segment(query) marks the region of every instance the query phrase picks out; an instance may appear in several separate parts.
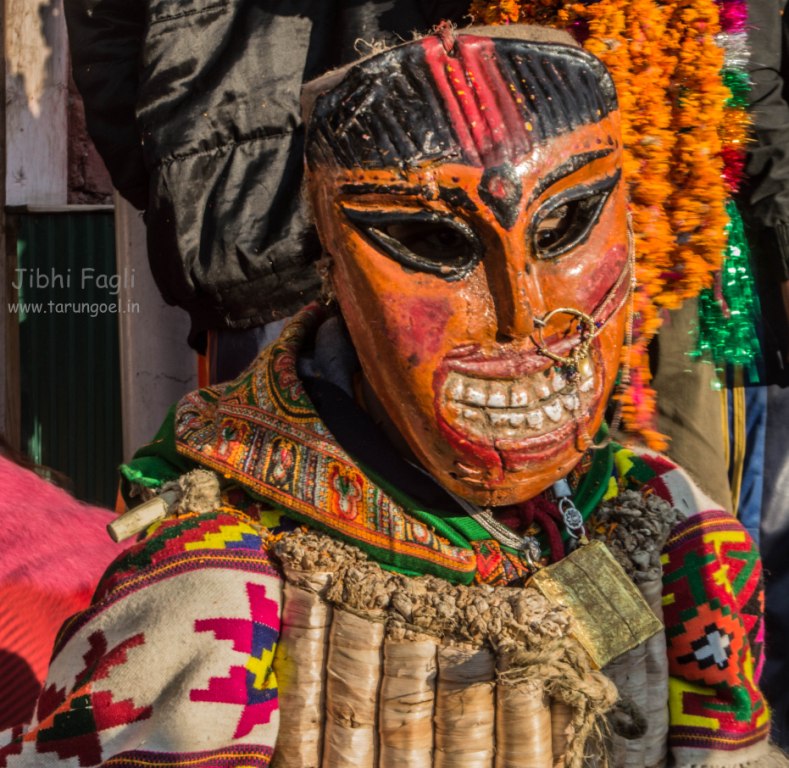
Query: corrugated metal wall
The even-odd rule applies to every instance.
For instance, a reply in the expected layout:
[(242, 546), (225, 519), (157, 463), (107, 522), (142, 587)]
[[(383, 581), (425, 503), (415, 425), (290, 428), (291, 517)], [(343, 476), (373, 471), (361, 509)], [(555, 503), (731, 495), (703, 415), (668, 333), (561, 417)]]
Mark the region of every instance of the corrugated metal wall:
[(117, 301), (114, 282), (125, 277), (116, 273), (113, 217), (111, 212), (84, 213), (16, 214), (19, 320), (22, 448), (37, 462), (68, 476), (78, 498), (112, 507), (117, 487), (116, 469), (121, 460), (122, 448)]

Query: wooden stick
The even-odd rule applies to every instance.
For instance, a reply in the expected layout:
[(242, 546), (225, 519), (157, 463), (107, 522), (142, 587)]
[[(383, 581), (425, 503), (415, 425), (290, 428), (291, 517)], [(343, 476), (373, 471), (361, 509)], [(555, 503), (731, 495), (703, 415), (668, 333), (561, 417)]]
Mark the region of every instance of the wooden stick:
[(135, 535), (157, 521), (162, 520), (167, 516), (170, 504), (175, 500), (176, 494), (171, 491), (167, 491), (127, 511), (107, 525), (108, 534), (113, 541), (120, 542)]

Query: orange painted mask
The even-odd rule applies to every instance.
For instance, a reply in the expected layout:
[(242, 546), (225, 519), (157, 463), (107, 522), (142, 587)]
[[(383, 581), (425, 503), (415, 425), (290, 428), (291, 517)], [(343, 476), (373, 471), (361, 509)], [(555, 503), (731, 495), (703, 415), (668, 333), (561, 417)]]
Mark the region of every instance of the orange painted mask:
[(441, 484), (471, 502), (493, 506), (527, 501), (572, 470), (600, 426), (615, 379), (627, 320), (632, 279), (617, 102), (611, 79), (597, 58), (572, 45), (461, 34), (429, 37), (388, 50), (352, 66), (315, 101), (308, 126), (307, 151), (309, 193), (324, 250), (332, 257), (331, 283), (369, 384), (415, 455)]

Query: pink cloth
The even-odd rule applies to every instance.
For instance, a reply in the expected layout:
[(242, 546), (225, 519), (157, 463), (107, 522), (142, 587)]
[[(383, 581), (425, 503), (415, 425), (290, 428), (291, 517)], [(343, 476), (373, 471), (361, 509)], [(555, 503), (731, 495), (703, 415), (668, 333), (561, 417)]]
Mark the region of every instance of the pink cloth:
[(33, 473), (0, 456), (0, 729), (29, 720), (46, 672), (56, 634), (67, 617), (87, 607), (100, 576), (112, 560), (122, 551), (122, 547), (112, 542), (104, 527), (115, 517), (111, 511), (85, 505)]

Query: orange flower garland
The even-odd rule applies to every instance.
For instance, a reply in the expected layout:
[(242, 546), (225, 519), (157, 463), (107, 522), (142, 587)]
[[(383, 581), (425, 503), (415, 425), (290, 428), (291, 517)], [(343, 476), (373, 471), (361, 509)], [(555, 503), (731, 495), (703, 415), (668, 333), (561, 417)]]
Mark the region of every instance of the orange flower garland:
[(677, 135), (672, 172), (673, 193), (667, 207), (676, 236), (677, 247), (673, 255), (673, 268), (664, 281), (670, 288), (658, 303), (669, 310), (679, 307), (686, 298), (697, 295), (704, 288), (711, 286), (714, 272), (720, 268), (726, 244), (726, 226), (728, 222), (725, 206), (728, 192), (723, 182), (722, 144), (719, 132), (724, 122), (724, 106), (729, 93), (722, 82), (723, 52), (713, 37), (720, 32), (717, 1), (713, 0), (681, 0), (673, 6), (674, 16), (672, 27), (682, 30), (676, 69), (672, 77), (675, 103), (673, 122)]
[(728, 91), (722, 84), (723, 53), (714, 38), (720, 31), (718, 6), (714, 0), (677, 0), (667, 3), (650, 0), (602, 0), (590, 4), (547, 0), (473, 0), (469, 11), (475, 21), (488, 24), (529, 23), (565, 28), (582, 39), (584, 47), (605, 62), (616, 84), (621, 108), (625, 151), (624, 173), (629, 185), (636, 246), (637, 295), (635, 299), (636, 333), (627, 358), (631, 369), (630, 385), (621, 397), (625, 427), (640, 434), (652, 448), (664, 449), (666, 439), (654, 429), (655, 392), (649, 387), (651, 376), (646, 348), (661, 324), (660, 308), (675, 308), (710, 284), (715, 270), (719, 269), (726, 242), (726, 188), (722, 180), (721, 133), (725, 124), (723, 112)]

